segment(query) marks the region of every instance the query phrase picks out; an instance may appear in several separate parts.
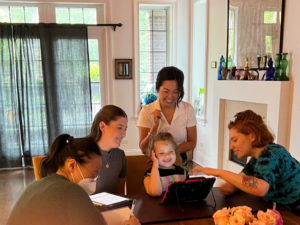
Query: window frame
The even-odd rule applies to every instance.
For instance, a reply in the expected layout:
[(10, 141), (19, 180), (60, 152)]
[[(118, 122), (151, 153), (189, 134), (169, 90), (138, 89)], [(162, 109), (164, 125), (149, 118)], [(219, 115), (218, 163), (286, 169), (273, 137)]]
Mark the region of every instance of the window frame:
[(167, 14), (167, 30), (166, 28), (167, 35), (166, 39), (167, 39), (166, 49), (167, 55), (166, 66), (172, 65), (176, 66), (176, 43), (177, 36), (175, 30), (178, 21), (173, 19), (176, 18), (177, 2), (176, 0), (153, 1), (153, 2), (146, 1), (140, 0), (141, 1), (135, 0), (134, 7), (134, 56), (135, 60), (134, 71), (135, 76), (134, 93), (134, 110), (133, 117), (136, 123), (139, 117), (139, 113), (141, 109), (140, 98), (140, 43), (139, 34), (140, 30), (139, 23), (139, 14), (140, 10), (166, 10)]

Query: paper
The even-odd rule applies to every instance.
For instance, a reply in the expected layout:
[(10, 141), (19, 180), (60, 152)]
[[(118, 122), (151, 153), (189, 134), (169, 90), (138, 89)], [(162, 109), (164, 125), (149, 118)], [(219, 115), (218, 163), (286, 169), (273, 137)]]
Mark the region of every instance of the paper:
[(128, 200), (130, 199), (126, 198), (111, 194), (104, 192), (100, 193), (94, 195), (91, 195), (90, 197), (92, 201), (99, 204), (100, 205), (109, 205), (117, 203)]
[(120, 208), (112, 210), (102, 212), (102, 214), (105, 219), (107, 223), (107, 225), (124, 225), (124, 221), (129, 219), (130, 217), (130, 211), (129, 207), (122, 207), (124, 208)]

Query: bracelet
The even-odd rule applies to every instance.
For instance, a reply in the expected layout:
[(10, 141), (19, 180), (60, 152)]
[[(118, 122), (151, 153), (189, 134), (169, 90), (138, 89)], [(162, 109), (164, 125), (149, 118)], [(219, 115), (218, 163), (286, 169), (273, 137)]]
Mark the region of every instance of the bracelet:
[(151, 137), (154, 135), (150, 133), (151, 132), (149, 130), (148, 135)]

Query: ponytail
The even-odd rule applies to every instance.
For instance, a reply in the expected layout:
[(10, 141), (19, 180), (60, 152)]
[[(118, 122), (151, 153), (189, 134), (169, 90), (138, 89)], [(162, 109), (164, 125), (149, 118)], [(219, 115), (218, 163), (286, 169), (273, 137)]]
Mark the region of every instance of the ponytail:
[(101, 156), (100, 151), (96, 143), (92, 140), (88, 138), (74, 138), (68, 134), (63, 134), (58, 136), (52, 144), (48, 155), (42, 160), (41, 165), (41, 169), (40, 173), (41, 177), (45, 177), (51, 174), (56, 172), (59, 168), (63, 167), (67, 159), (70, 158), (75, 159), (78, 163), (83, 164), (85, 163), (83, 157), (91, 158), (91, 154), (95, 154)]

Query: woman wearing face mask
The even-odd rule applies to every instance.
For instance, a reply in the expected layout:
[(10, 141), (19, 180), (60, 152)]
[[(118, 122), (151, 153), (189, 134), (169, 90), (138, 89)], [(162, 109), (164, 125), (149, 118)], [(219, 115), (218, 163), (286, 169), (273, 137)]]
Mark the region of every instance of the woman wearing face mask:
[[(52, 145), (49, 153), (42, 162), (41, 169), (41, 174), (43, 178), (35, 182), (28, 186), (14, 207), (9, 217), (7, 225), (37, 225), (41, 224), (48, 225), (81, 225), (85, 224), (94, 225), (106, 224), (101, 215), (91, 201), (88, 195), (94, 192), (96, 183), (97, 175), (101, 169), (102, 163), (102, 159), (98, 147), (91, 139), (83, 138), (73, 139), (69, 134), (63, 134), (56, 138)], [(134, 217), (131, 217), (130, 220), (124, 221), (124, 224), (139, 225), (139, 221)]]
[(124, 195), (125, 185), (127, 170), (127, 162), (126, 157), (123, 150), (119, 149), (122, 140), (126, 135), (127, 125), (128, 121), (126, 113), (120, 108), (116, 106), (112, 105), (107, 105), (102, 108), (96, 115), (92, 124), (91, 133), (88, 137), (94, 140), (97, 144), (100, 150), (102, 157), (102, 168), (100, 173), (98, 174), (100, 177), (97, 181), (96, 189), (96, 193), (102, 192), (106, 192), (116, 194)]
[(175, 141), (178, 146), (178, 150), (182, 158), (183, 166), (187, 168), (187, 157), (186, 152), (194, 149), (197, 141), (197, 134), (196, 125), (197, 123), (194, 108), (189, 103), (182, 101), (184, 94), (184, 89), (183, 84), (184, 80), (184, 76), (182, 71), (175, 67), (165, 67), (159, 71), (156, 81), (156, 90), (159, 96), (156, 101), (148, 105), (144, 106), (139, 115), (139, 120), (137, 125), (139, 129), (139, 145), (144, 155), (145, 153), (151, 137), (158, 132), (167, 132), (171, 133)]

